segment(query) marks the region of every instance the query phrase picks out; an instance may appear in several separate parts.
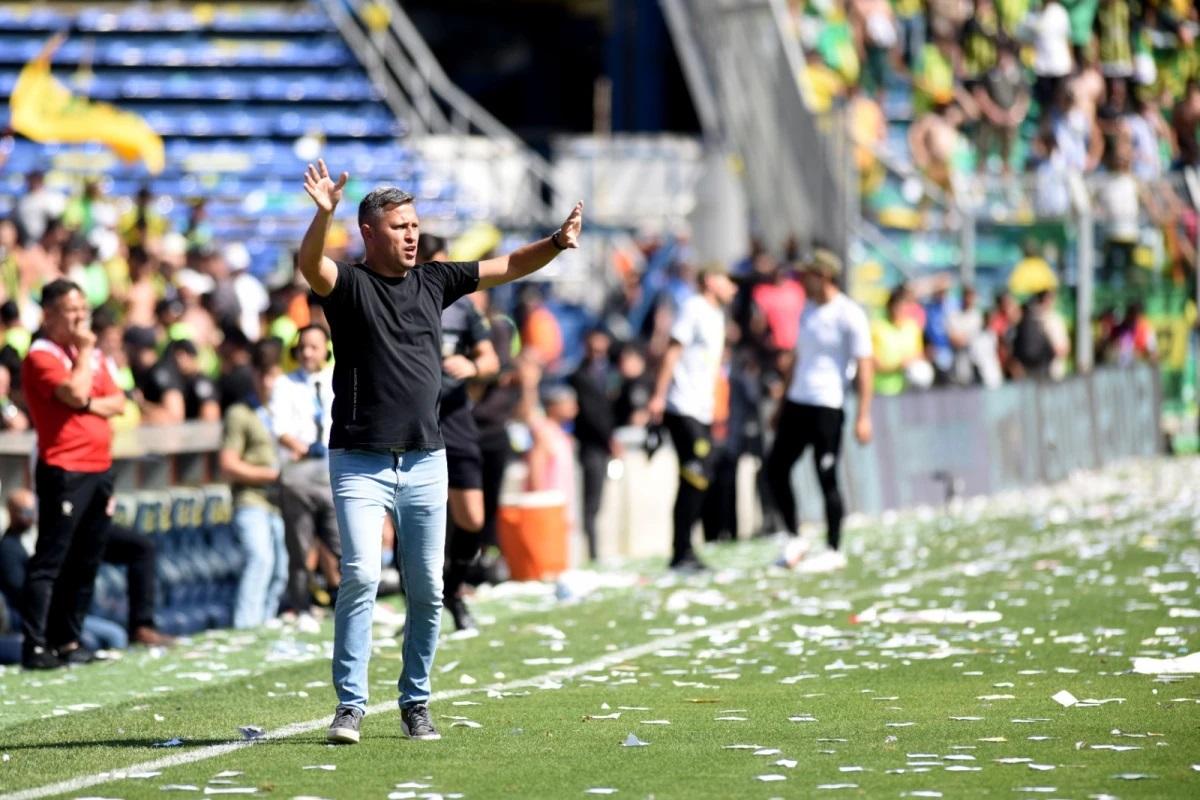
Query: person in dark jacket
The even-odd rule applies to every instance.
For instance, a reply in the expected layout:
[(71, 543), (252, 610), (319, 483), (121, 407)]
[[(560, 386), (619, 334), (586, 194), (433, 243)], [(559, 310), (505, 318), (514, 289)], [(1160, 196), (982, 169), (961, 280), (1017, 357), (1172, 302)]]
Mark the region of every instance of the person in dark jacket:
[(585, 356), (580, 366), (570, 377), (569, 383), (576, 394), (579, 410), (574, 426), (574, 434), (580, 446), (580, 457), (583, 473), (583, 508), (582, 523), (588, 546), (589, 558), (594, 561), (597, 557), (596, 519), (601, 503), (610, 458), (618, 454), (618, 446), (614, 439), (615, 427), (614, 403), (621, 388), (621, 378), (612, 363), (610, 356), (612, 340), (605, 330), (597, 328), (588, 333), (585, 343)]

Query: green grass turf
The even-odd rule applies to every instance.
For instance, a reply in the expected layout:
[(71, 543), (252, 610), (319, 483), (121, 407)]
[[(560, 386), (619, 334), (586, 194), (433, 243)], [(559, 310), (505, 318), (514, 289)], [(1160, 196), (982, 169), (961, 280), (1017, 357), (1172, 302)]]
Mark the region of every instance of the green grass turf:
[[(414, 743), (401, 738), (396, 711), (372, 714), (364, 721), (362, 745), (332, 748), (317, 729), (166, 769), (156, 778), (115, 780), (73, 792), (70, 796), (166, 797), (165, 784), (254, 787), (261, 796), (342, 798), (434, 795), (476, 797), (577, 797), (590, 788), (617, 788), (619, 797), (965, 797), (1200, 797), (1200, 686), (1194, 678), (1165, 679), (1129, 672), (1133, 656), (1177, 656), (1195, 650), (1199, 618), (1169, 616), (1169, 605), (1196, 609), (1200, 548), (1196, 535), (1198, 460), (1132, 465), (1046, 491), (1015, 494), (950, 510), (916, 512), (856, 522), (847, 533), (850, 568), (830, 575), (803, 575), (768, 567), (777, 546), (761, 540), (705, 550), (718, 573), (677, 582), (655, 564), (635, 564), (642, 578), (565, 605), (548, 596), (497, 593), (474, 604), (486, 624), (478, 638), (443, 638), (433, 690), (455, 694), (432, 706), (444, 740)], [(215, 632), (161, 655), (133, 650), (120, 661), (47, 674), (0, 673), (0, 793), (14, 792), (239, 740), (239, 725), (268, 729), (329, 717), (335, 702), (328, 680), (329, 625), (317, 635), (293, 631)], [(855, 623), (854, 614), (870, 607), (998, 610), (1001, 621), (974, 625)], [(380, 626), (371, 671), (372, 703), (392, 698), (400, 663), (392, 628)], [(1105, 705), (1063, 708), (1050, 697), (1062, 689)], [(571, 677), (545, 675), (609, 656), (603, 667)], [(170, 750), (150, 746), (174, 736), (186, 742)], [(239, 772), (224, 784), (208, 783), (223, 771)], [(630, 732), (649, 745), (621, 747)], [(481, 727), (450, 727), (464, 716)]]

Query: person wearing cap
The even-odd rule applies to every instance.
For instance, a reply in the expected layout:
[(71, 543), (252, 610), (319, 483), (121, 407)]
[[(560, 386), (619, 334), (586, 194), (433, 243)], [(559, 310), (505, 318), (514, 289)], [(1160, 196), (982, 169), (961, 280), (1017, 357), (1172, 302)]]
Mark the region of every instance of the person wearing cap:
[(235, 242), (226, 246), (223, 251), (224, 260), (232, 276), (232, 288), (238, 304), (238, 325), (250, 341), (257, 341), (261, 336), (261, 317), (269, 305), (269, 295), (266, 288), (261, 281), (249, 272), (251, 260), (250, 254), (244, 244)]
[(22, 384), (37, 437), (38, 451), (35, 479), (40, 525), (38, 541), (26, 575), (22, 612), (24, 637), (21, 663), (28, 669), (49, 669), (65, 663), (87, 663), (94, 655), (80, 644), (83, 619), (90, 605), (97, 570), (100, 564), (112, 512), (113, 489), (110, 418), (124, 411), (125, 398), (109, 371), (90, 328), (88, 304), (79, 285), (60, 278), (43, 287), (42, 300), (45, 315), (40, 337), (34, 342), (22, 367)]
[(699, 292), (685, 300), (670, 330), (670, 342), (659, 368), (654, 392), (647, 406), (653, 425), (663, 424), (669, 432), (679, 460), (679, 484), (673, 510), (673, 544), (670, 568), (679, 571), (694, 571), (706, 568), (693, 551), (692, 531), (703, 510), (704, 497), (712, 478), (713, 450), (711, 434), (719, 372), (724, 350), (726, 323), (725, 309), (736, 296), (736, 286), (721, 265), (711, 265), (698, 274)]
[(521, 247), (511, 254), (476, 262), (418, 262), (420, 223), (411, 195), (395, 187), (378, 187), (359, 203), (358, 222), (366, 253), (362, 264), (338, 263), (324, 255), (326, 236), (349, 175), (333, 179), (323, 161), (307, 167), (304, 186), (317, 210), (298, 251), (297, 266), (321, 301), (332, 332), (335, 353), (333, 421), (330, 436), (330, 469), (342, 546), (342, 581), (336, 608), (332, 672), (339, 703), (326, 737), (333, 743), (359, 742), (361, 719), (367, 707), (372, 614), (381, 571), (381, 529), (385, 515), (393, 518), (407, 605), (399, 695), (401, 731), (411, 739), (440, 739), (429, 712), (431, 675), (441, 618), (448, 482), (445, 446), (438, 425), (438, 400), (442, 381), (441, 314), (459, 297), (526, 277), (549, 263), (564, 250), (577, 247), (582, 223), (582, 204), (577, 204), (562, 225), (550, 236)]
[(768, 483), (790, 537), (798, 534), (798, 516), (792, 484), (793, 465), (812, 446), (818, 481), (824, 497), (828, 550), (812, 556), (798, 550), (794, 559), (803, 561), (806, 572), (844, 568), (846, 561), (839, 548), (843, 506), (837, 475), (845, 413), (846, 389), (852, 366), (856, 370), (857, 402), (855, 437), (864, 445), (872, 438), (871, 403), (873, 392), (873, 360), (870, 330), (866, 312), (838, 288), (842, 272), (840, 258), (828, 248), (817, 246), (802, 274), (807, 301), (802, 313), (786, 397), (777, 416), (775, 438), (767, 460)]

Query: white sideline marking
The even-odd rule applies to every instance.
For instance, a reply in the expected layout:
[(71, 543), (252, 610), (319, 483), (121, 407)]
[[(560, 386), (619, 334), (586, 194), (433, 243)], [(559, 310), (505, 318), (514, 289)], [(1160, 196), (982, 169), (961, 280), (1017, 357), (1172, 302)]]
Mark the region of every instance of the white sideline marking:
[[(587, 662), (550, 671), (541, 675), (500, 684), (434, 692), (429, 702), (445, 701), (488, 690), (505, 691), (536, 686), (548, 680), (569, 679), (660, 650), (665, 649), (732, 628), (745, 628), (802, 613), (802, 608), (793, 607), (768, 611), (753, 617), (734, 620), (656, 639), (599, 657)], [(0, 800), (34, 800), (79, 791), (93, 786), (125, 779), (128, 773), (163, 770), (221, 756), (265, 741), (287, 738), (325, 728), (332, 716), (327, 715), (319, 719), (295, 723), (270, 731), (255, 739), (208, 746), (116, 770), (72, 778), (61, 782), (1, 795)], [(918, 583), (952, 575), (960, 570), (965, 562), (960, 561), (952, 565), (911, 575), (906, 579)], [(1024, 552), (1022, 558), (1058, 551), (1075, 546), (1076, 542), (1065, 543), (1058, 541)], [(393, 700), (372, 705), (367, 708), (367, 713), (380, 713), (397, 708)], [(845, 595), (846, 600), (874, 594), (878, 588), (873, 586)]]

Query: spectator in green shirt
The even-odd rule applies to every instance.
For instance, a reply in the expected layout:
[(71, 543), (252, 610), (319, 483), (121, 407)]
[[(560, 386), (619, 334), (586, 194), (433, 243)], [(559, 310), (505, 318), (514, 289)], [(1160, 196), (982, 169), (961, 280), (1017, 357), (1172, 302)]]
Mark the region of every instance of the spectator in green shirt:
[(288, 557), (285, 544), (283, 519), (278, 508), (276, 486), (280, 473), (277, 447), (266, 402), (280, 373), (281, 344), (273, 338), (258, 342), (253, 352), (252, 365), (255, 381), (255, 396), (248, 401), (232, 405), (226, 411), (219, 459), (222, 472), (231, 483), (234, 506), (234, 528), (246, 560), (239, 583), (233, 621), (235, 628), (257, 627), (276, 615), (288, 578)]
[(912, 319), (903, 315), (902, 310), (907, 297), (906, 289), (898, 286), (888, 298), (885, 318), (874, 320), (871, 326), (871, 334), (875, 363), (874, 387), (877, 395), (896, 395), (903, 392), (907, 384), (906, 372), (914, 363), (923, 361), (923, 338), (921, 329)]

